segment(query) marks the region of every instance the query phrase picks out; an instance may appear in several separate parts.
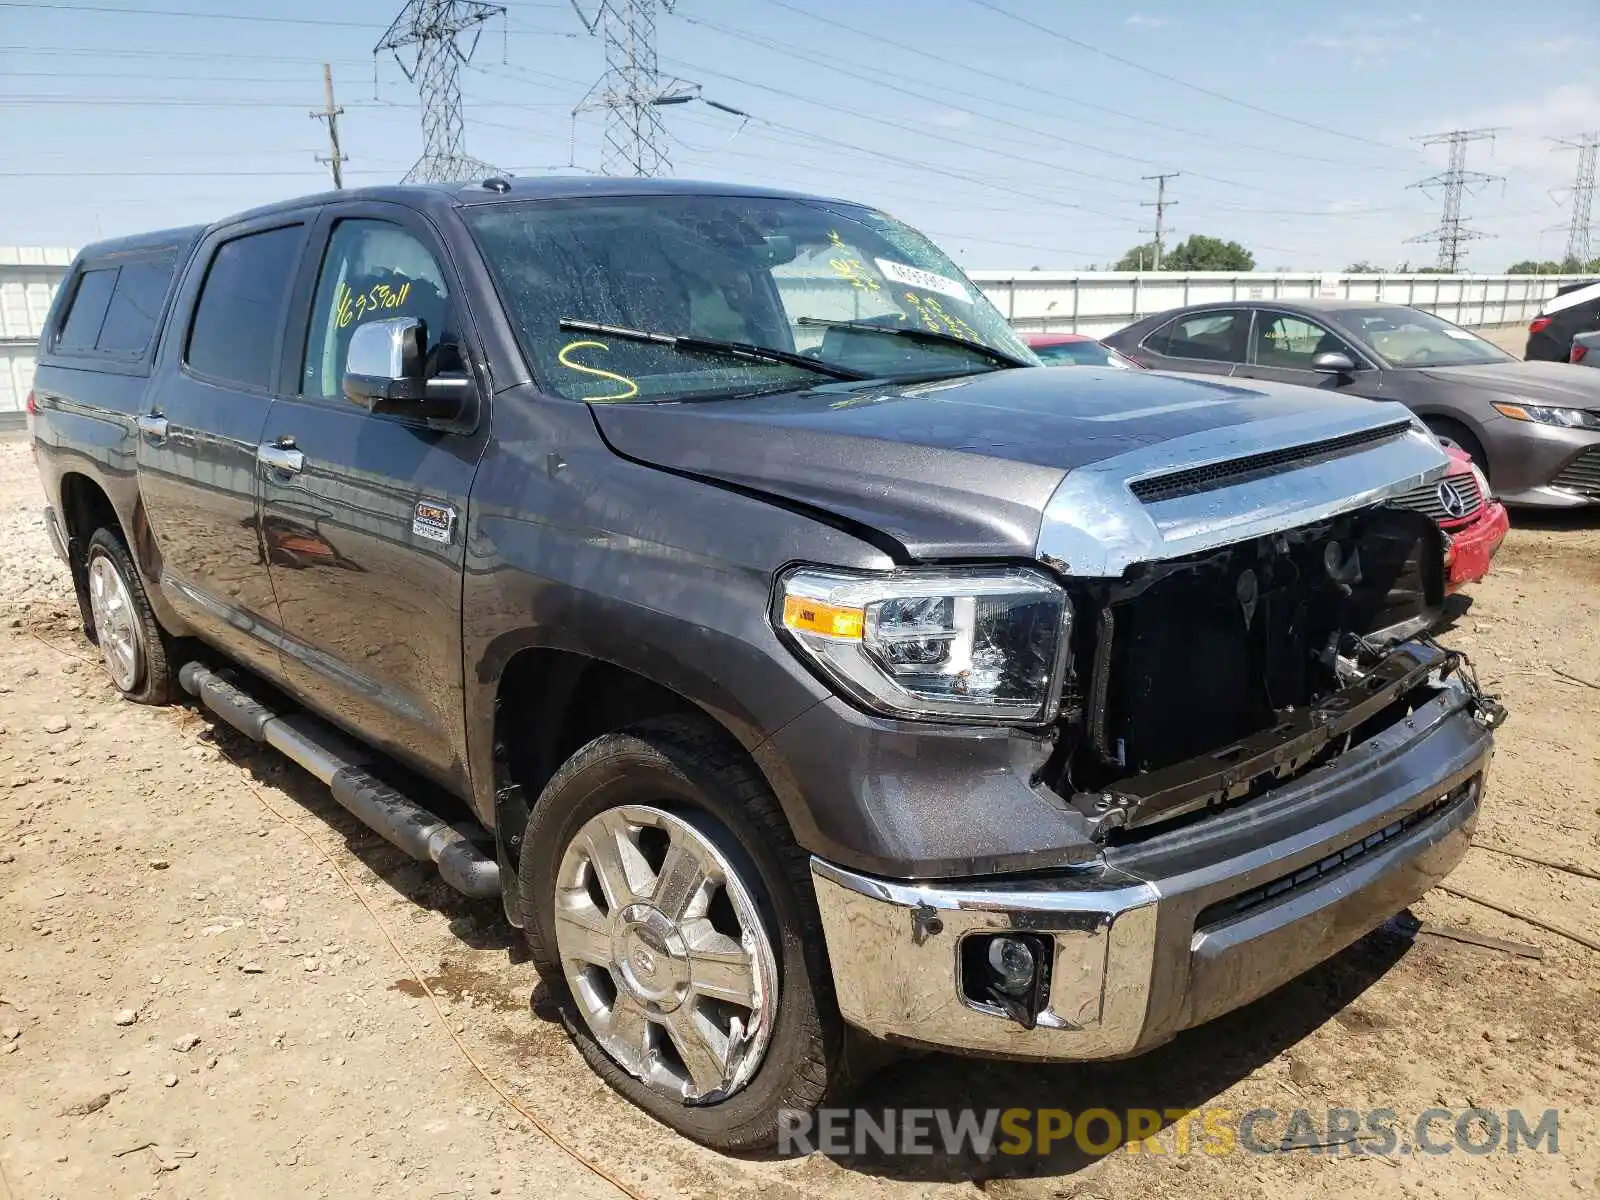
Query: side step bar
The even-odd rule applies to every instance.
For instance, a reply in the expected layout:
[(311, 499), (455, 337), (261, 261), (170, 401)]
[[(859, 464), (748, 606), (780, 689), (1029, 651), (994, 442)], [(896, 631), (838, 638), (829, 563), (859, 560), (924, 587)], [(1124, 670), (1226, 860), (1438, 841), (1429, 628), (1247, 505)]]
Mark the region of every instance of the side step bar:
[(374, 757), (307, 713), (276, 714), (221, 675), (196, 662), (188, 662), (178, 672), (179, 683), (211, 711), (250, 738), (274, 747), (329, 786), (339, 804), (385, 839), (418, 861), (436, 863), (443, 881), (470, 898), (498, 898), (501, 892), (497, 860), (472, 840), (470, 833), (438, 817), (365, 770)]

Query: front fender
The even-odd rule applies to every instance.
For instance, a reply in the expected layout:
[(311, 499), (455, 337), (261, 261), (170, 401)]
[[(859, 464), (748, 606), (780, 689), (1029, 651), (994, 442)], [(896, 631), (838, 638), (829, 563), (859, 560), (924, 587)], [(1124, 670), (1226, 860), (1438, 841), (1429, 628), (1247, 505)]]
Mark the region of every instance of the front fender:
[(629, 670), (686, 698), (713, 717), (749, 750), (829, 694), (778, 639), (767, 619), (775, 571), (796, 560), (880, 569), (892, 565), (882, 553), (841, 531), (752, 497), (621, 459), (602, 443), (585, 406), (518, 391), (496, 398), (495, 427), (469, 503), (466, 570), (463, 584), (465, 700), (476, 809), (485, 820), (493, 820), (495, 704), (507, 664), (529, 647), (579, 654)]

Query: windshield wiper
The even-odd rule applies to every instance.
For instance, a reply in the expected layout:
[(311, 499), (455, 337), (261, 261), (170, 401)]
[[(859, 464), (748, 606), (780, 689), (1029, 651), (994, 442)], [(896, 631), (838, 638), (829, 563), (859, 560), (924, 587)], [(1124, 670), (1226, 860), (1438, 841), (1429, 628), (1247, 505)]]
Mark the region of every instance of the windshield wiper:
[(862, 381), (876, 377), (866, 372), (825, 362), (797, 353), (747, 343), (686, 335), (667, 334), (574, 319), (562, 318), (557, 324), (562, 331), (591, 333), (625, 340), (662, 345), (681, 350), (720, 355), (740, 360), (789, 365), (841, 380)]
[(803, 316), (796, 320), (797, 325), (842, 329), (896, 337), (936, 344), (953, 345), (972, 350), (1009, 367), (1024, 367), (1032, 365), (986, 344), (948, 333), (914, 327), (885, 326), (866, 321), (807, 317)]

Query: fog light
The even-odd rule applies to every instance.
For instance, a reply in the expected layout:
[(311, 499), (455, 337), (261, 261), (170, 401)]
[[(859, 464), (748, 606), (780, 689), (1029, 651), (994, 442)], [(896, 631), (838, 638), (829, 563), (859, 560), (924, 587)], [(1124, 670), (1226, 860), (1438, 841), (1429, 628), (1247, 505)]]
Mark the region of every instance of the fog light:
[(1027, 1029), (1034, 1028), (1039, 1016), (1049, 1005), (1054, 941), (1050, 934), (1030, 933), (970, 935), (962, 941), (960, 952), (960, 987), (965, 1002), (981, 1011), (997, 1013), (1017, 1022)]
[(987, 954), (988, 965), (994, 976), (994, 987), (1007, 995), (1019, 998), (1026, 996), (1033, 987), (1036, 968), (1036, 959), (1032, 948), (1024, 941), (1010, 937), (996, 937), (990, 942)]

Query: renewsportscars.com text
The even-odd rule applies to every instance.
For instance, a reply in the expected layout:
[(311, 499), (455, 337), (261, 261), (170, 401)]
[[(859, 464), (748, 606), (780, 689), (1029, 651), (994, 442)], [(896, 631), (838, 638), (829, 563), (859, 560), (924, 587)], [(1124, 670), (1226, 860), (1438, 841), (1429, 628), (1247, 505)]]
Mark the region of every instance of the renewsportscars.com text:
[(1430, 1108), (1408, 1117), (1388, 1108), (1362, 1110), (1343, 1108), (1279, 1110), (1261, 1107), (1241, 1111), (1222, 1107), (1112, 1110), (1100, 1109), (1017, 1108), (1003, 1109), (910, 1108), (875, 1110), (837, 1108), (780, 1114), (779, 1153), (820, 1153), (837, 1158), (868, 1155), (1043, 1156), (1072, 1149), (1088, 1155), (1104, 1155), (1122, 1146), (1135, 1154), (1223, 1156), (1236, 1153), (1269, 1155), (1293, 1150), (1318, 1154), (1392, 1156), (1537, 1152), (1559, 1154), (1559, 1111)]

